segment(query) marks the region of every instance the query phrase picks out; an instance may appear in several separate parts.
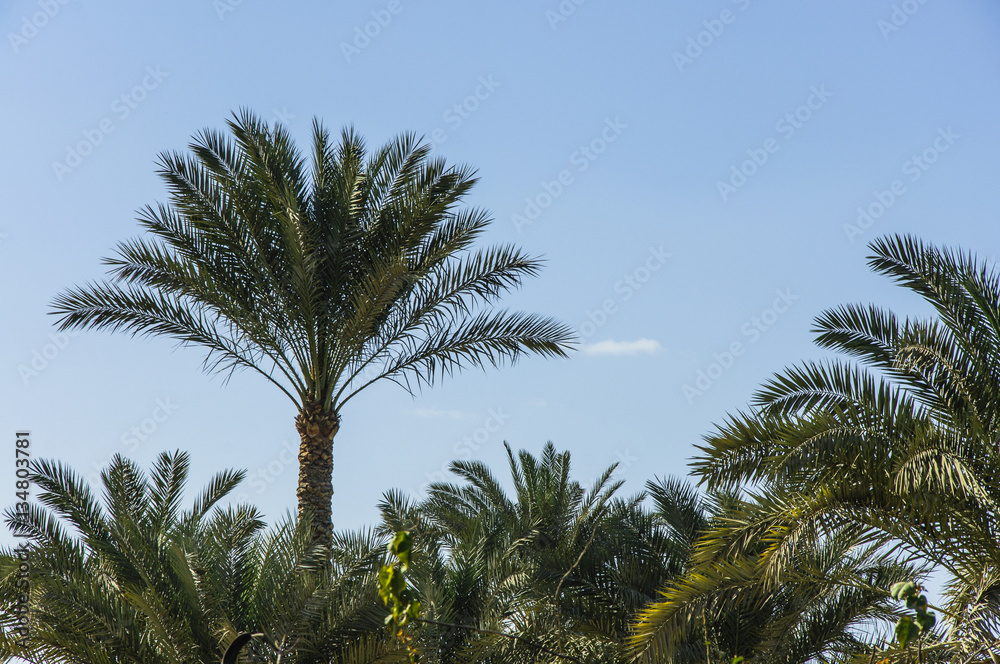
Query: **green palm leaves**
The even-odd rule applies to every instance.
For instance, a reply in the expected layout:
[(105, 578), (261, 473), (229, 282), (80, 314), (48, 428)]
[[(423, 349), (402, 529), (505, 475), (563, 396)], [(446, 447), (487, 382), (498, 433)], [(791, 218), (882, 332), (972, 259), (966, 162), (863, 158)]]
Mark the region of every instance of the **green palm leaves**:
[(421, 596), (422, 618), (435, 623), (420, 625), (419, 640), (427, 661), (454, 662), (623, 662), (631, 660), (625, 644), (635, 612), (655, 597), (658, 588), (683, 567), (686, 552), (641, 505), (644, 495), (619, 498), (620, 480), (613, 479), (614, 465), (587, 487), (570, 477), (570, 454), (547, 444), (539, 456), (508, 450), (511, 491), (481, 462), (457, 461), (450, 466), (460, 482), (432, 484), (427, 499), (413, 506), (397, 494), (388, 494), (382, 508), (387, 530), (409, 530), (414, 538), (411, 578)]
[(868, 544), (899, 547), (914, 559), (940, 566), (950, 577), (945, 590), (946, 635), (956, 661), (978, 661), (970, 658), (1000, 644), (1000, 587), (996, 571), (1000, 565), (1000, 497), (998, 437), (1000, 424), (1000, 276), (970, 255), (927, 245), (913, 238), (897, 236), (873, 242), (870, 266), (923, 298), (933, 308), (933, 318), (901, 318), (875, 306), (849, 305), (827, 311), (815, 320), (818, 344), (850, 359), (800, 364), (772, 378), (756, 395), (754, 412), (733, 417), (708, 438), (694, 467), (709, 487), (751, 487), (768, 497), (756, 522), (739, 526), (742, 538), (763, 537), (766, 568), (777, 575), (797, 554), (801, 532), (816, 532), (827, 538), (851, 531)]
[(267, 532), (257, 512), (251, 507), (219, 508), (215, 506), (242, 479), (242, 473), (225, 472), (216, 476), (186, 511), (180, 507), (189, 464), (186, 453), (161, 454), (148, 476), (130, 462), (117, 456), (102, 474), (103, 496), (98, 500), (76, 474), (64, 466), (40, 462), (33, 480), (41, 491), (36, 504), (24, 518), (8, 512), (33, 539), (30, 555), (30, 636), (24, 649), (10, 630), (16, 620), (16, 559), (7, 552), (0, 558), (3, 638), (0, 647), (3, 656), (22, 656), (33, 662), (141, 662), (145, 664), (202, 664), (219, 661), (226, 646), (241, 632), (263, 632), (271, 645), (256, 642), (247, 648), (248, 661), (314, 663), (371, 661), (366, 657), (390, 652), (381, 627), (383, 615), (375, 587), (378, 567), (384, 560), (383, 540), (370, 534), (338, 535), (329, 550), (312, 543), (308, 528), (285, 522)]
[(299, 488), (300, 515), (308, 514), (325, 539), (329, 534), (333, 437), (338, 429), (340, 408), (362, 389), (380, 379), (392, 380), (411, 391), (468, 366), (499, 365), (531, 353), (561, 357), (574, 337), (569, 328), (547, 317), (493, 309), (500, 296), (537, 272), (540, 264), (513, 246), (472, 248), (491, 220), (484, 210), (459, 207), (476, 180), (468, 167), (447, 167), (412, 136), (406, 134), (369, 154), (361, 137), (346, 129), (336, 143), (322, 126), (314, 122), (310, 155), (302, 156), (285, 128), (268, 125), (247, 111), (228, 121), (231, 137), (208, 129), (196, 135), (187, 154), (161, 154), (158, 169), (169, 190), (169, 204), (145, 207), (139, 219), (146, 236), (121, 243), (108, 264), (112, 281), (67, 290), (53, 301), (60, 328), (95, 328), (141, 335), (162, 335), (206, 349), (206, 370), (225, 372), (248, 368), (262, 375), (297, 404), (304, 459)]
[(689, 488), (676, 484), (652, 487), (658, 513), (687, 544), (688, 557), (683, 572), (667, 582), (656, 600), (639, 612), (630, 644), (641, 662), (731, 662), (737, 659), (793, 664), (815, 661), (844, 661), (867, 648), (859, 633), (893, 614), (884, 588), (915, 573), (914, 568), (897, 562), (874, 546), (864, 546), (848, 529), (824, 537), (810, 529), (795, 534), (796, 547), (784, 552), (780, 568), (773, 565), (778, 558), (771, 550), (772, 512), (781, 510), (762, 495), (748, 501), (736, 494), (713, 491), (700, 497)]

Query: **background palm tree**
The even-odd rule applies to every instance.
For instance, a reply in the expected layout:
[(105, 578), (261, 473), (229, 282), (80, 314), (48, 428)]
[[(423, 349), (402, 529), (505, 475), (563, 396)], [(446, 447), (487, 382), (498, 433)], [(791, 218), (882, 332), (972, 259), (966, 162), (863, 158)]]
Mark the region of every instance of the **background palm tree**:
[(525, 451), (515, 454), (507, 447), (513, 492), (509, 495), (487, 466), (477, 461), (455, 461), (450, 468), (463, 482), (432, 484), (427, 499), (413, 505), (396, 492), (388, 494), (382, 506), (387, 531), (411, 530), (416, 544), (414, 580), (421, 597), (424, 618), (498, 633), (431, 625), (421, 627), (422, 646), (430, 662), (567, 662), (552, 653), (562, 653), (582, 662), (624, 662), (632, 659), (624, 646), (635, 612), (657, 596), (657, 590), (679, 569), (685, 553), (641, 506), (645, 494), (624, 498), (615, 497), (622, 481), (614, 480), (612, 465), (588, 488), (570, 477), (570, 453), (560, 452), (549, 442), (537, 458)]
[(660, 597), (639, 612), (630, 644), (641, 662), (708, 662), (727, 664), (742, 656), (746, 661), (779, 664), (805, 664), (809, 662), (846, 662), (860, 654), (866, 657), (899, 613), (887, 590), (895, 582), (919, 578), (921, 569), (899, 562), (876, 545), (866, 544), (855, 528), (821, 534), (808, 528), (798, 533), (799, 539), (790, 557), (781, 559), (781, 568), (775, 568), (778, 556), (771, 555), (773, 542), (765, 528), (751, 528), (781, 509), (766, 495), (747, 500), (734, 493), (712, 491), (701, 497), (688, 485), (677, 483), (649, 486), (659, 516), (682, 526), (671, 528), (675, 536), (689, 543), (686, 569), (662, 588)]
[(246, 648), (243, 662), (279, 662), (303, 664), (351, 664), (406, 657), (387, 640), (382, 621), (386, 612), (377, 595), (377, 569), (384, 559), (384, 541), (370, 532), (334, 536), (332, 551), (313, 542), (308, 528), (286, 521), (268, 532), (255, 509), (245, 506), (222, 509), (212, 507), (234, 488), (244, 473), (224, 472), (215, 477), (187, 511), (180, 508), (189, 462), (185, 453), (161, 454), (148, 478), (133, 464), (117, 455), (102, 474), (103, 505), (71, 469), (42, 461), (32, 479), (41, 490), (28, 514), (8, 512), (8, 523), (31, 536), (30, 563), (30, 635), (24, 648), (10, 628), (17, 624), (17, 559), (10, 550), (0, 554), (0, 656), (17, 656), (38, 664), (59, 662), (173, 664), (206, 664), (219, 662), (226, 647), (240, 632), (265, 633), (272, 645), (255, 642)]
[(894, 236), (874, 241), (869, 266), (922, 297), (936, 312), (935, 318), (904, 319), (876, 306), (849, 305), (828, 311), (816, 319), (817, 344), (855, 359), (802, 364), (777, 375), (756, 394), (754, 411), (733, 417), (708, 439), (694, 468), (710, 488), (758, 486), (779, 508), (746, 525), (742, 537), (766, 534), (771, 544), (765, 554), (777, 562), (792, 555), (804, 529), (831, 533), (844, 528), (860, 529), (870, 542), (898, 548), (908, 557), (929, 562), (947, 573), (942, 610), (952, 662), (986, 661), (1000, 652), (1000, 322), (1000, 276), (970, 254), (927, 245), (912, 237)]
[(193, 155), (161, 154), (159, 173), (170, 191), (170, 204), (145, 207), (139, 220), (149, 237), (122, 242), (109, 260), (113, 281), (68, 290), (53, 301), (60, 328), (96, 328), (166, 336), (207, 349), (206, 369), (224, 371), (247, 368), (262, 374), (297, 405), (296, 427), (301, 439), (297, 493), (300, 518), (308, 515), (317, 539), (328, 544), (331, 536), (332, 441), (339, 428), (341, 407), (357, 393), (377, 380), (389, 379), (410, 390), (467, 366), (499, 365), (528, 353), (562, 356), (574, 336), (569, 328), (545, 317), (491, 309), (501, 295), (538, 271), (539, 263), (512, 246), (470, 249), (491, 220), (484, 210), (457, 207), (476, 181), (469, 167), (447, 167), (411, 135), (403, 135), (368, 155), (361, 137), (345, 129), (338, 144), (314, 121), (310, 159), (299, 154), (286, 128), (270, 126), (246, 110), (228, 121), (231, 138), (209, 129), (198, 134), (190, 145)]

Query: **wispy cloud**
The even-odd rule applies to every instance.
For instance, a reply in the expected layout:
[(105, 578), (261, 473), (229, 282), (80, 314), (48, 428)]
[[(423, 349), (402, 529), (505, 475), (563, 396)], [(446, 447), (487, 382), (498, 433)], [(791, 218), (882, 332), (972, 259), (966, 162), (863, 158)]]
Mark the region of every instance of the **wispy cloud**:
[(469, 419), (475, 415), (456, 410), (446, 410), (421, 408), (409, 411), (418, 417), (427, 418), (444, 418), (456, 420)]
[(658, 341), (650, 339), (643, 338), (633, 341), (623, 341), (605, 340), (597, 343), (584, 345), (581, 350), (588, 355), (611, 355), (616, 356), (627, 355), (650, 354), (656, 353), (661, 347)]

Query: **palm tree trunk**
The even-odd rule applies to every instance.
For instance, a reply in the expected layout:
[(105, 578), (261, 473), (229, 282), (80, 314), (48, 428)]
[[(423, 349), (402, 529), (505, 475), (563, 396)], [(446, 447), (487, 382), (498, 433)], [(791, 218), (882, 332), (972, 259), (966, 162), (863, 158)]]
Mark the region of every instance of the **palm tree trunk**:
[(297, 492), (299, 518), (311, 518), (311, 530), (313, 540), (328, 547), (332, 544), (332, 520), (331, 516), (333, 459), (332, 454), (333, 439), (339, 429), (339, 418), (335, 412), (325, 410), (322, 404), (308, 399), (296, 417), (296, 427), (301, 439), (299, 454), (299, 474)]

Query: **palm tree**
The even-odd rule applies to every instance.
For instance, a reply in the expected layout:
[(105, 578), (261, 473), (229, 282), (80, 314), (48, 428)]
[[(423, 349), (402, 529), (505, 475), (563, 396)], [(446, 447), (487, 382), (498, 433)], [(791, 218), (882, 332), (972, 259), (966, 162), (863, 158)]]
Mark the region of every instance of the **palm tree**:
[(919, 577), (920, 569), (898, 562), (878, 546), (866, 543), (848, 528), (824, 535), (807, 530), (798, 533), (799, 540), (790, 558), (781, 560), (781, 569), (773, 569), (777, 556), (771, 555), (772, 542), (765, 529), (751, 530), (762, 513), (769, 515), (780, 510), (766, 494), (749, 500), (733, 493), (712, 491), (698, 496), (689, 486), (676, 483), (649, 484), (655, 503), (655, 515), (680, 525), (671, 528), (673, 536), (689, 543), (686, 569), (662, 589), (661, 596), (638, 613), (631, 645), (640, 662), (715, 662), (727, 664), (741, 657), (752, 663), (803, 664), (816, 661), (845, 663), (860, 654), (870, 655), (873, 645), (863, 638), (863, 631), (876, 632), (898, 615), (887, 590), (892, 583)]
[[(681, 550), (641, 507), (644, 495), (615, 498), (621, 482), (611, 478), (616, 466), (609, 467), (588, 489), (570, 477), (570, 452), (558, 452), (550, 442), (538, 458), (522, 450), (516, 455), (507, 447), (513, 493), (509, 496), (487, 466), (477, 461), (455, 461), (450, 467), (463, 481), (459, 484), (438, 483), (431, 485), (427, 499), (413, 505), (396, 492), (388, 494), (382, 506), (386, 530), (410, 529), (416, 545), (414, 581), (421, 596), (424, 618), (437, 622), (420, 629), (426, 659), (445, 663), (479, 661), (512, 664), (519, 662), (629, 662), (625, 644), (635, 612), (655, 597), (657, 591), (680, 567)], [(448, 625), (465, 625), (471, 629), (459, 629)]]
[(774, 377), (756, 394), (753, 412), (737, 414), (707, 439), (695, 469), (709, 488), (757, 486), (782, 506), (746, 525), (740, 536), (750, 538), (766, 533), (771, 543), (766, 555), (777, 560), (791, 556), (802, 529), (834, 532), (845, 527), (859, 529), (873, 543), (896, 547), (909, 557), (929, 562), (948, 573), (942, 610), (952, 662), (983, 662), (1000, 651), (1000, 386), (1000, 275), (970, 254), (929, 245), (909, 236), (892, 236), (874, 241), (869, 266), (925, 299), (937, 316), (904, 320), (877, 306), (849, 305), (827, 311), (816, 319), (817, 344), (853, 359), (799, 364)]
[(162, 335), (206, 349), (205, 370), (231, 373), (237, 368), (256, 370), (297, 405), (296, 427), (301, 439), (297, 493), (299, 517), (309, 517), (318, 540), (328, 544), (331, 536), (332, 442), (339, 428), (341, 408), (365, 387), (385, 378), (411, 391), (462, 368), (512, 362), (529, 353), (562, 357), (574, 337), (569, 328), (549, 318), (491, 308), (501, 295), (538, 271), (540, 263), (510, 245), (474, 250), (470, 246), (492, 221), (486, 211), (458, 207), (476, 180), (471, 168), (447, 166), (411, 135), (402, 135), (369, 155), (361, 138), (348, 128), (336, 146), (320, 123), (314, 121), (310, 160), (300, 155), (285, 127), (268, 125), (246, 110), (227, 121), (233, 137), (206, 129), (190, 143), (191, 156), (166, 152), (159, 157), (159, 173), (169, 187), (170, 203), (143, 208), (139, 221), (150, 236), (121, 243), (108, 260), (112, 281), (67, 290), (53, 301), (60, 329), (96, 328), (145, 335)]
[(187, 453), (161, 454), (148, 477), (131, 462), (116, 456), (102, 474), (103, 505), (69, 467), (41, 461), (31, 479), (42, 491), (28, 513), (7, 512), (8, 523), (31, 537), (29, 585), (29, 636), (25, 642), (11, 629), (18, 624), (17, 597), (20, 592), (17, 556), (10, 550), (0, 553), (0, 657), (18, 656), (34, 664), (59, 662), (173, 664), (205, 664), (219, 662), (227, 645), (241, 633), (264, 633), (268, 642), (249, 645), (242, 661), (315, 664), (371, 662), (378, 656), (402, 657), (387, 640), (382, 624), (385, 613), (376, 593), (377, 570), (384, 557), (384, 541), (372, 533), (336, 535), (331, 551), (313, 542), (308, 528), (287, 520), (269, 532), (253, 507), (215, 507), (240, 481), (244, 473), (220, 472), (186, 511), (180, 507), (189, 465)]

